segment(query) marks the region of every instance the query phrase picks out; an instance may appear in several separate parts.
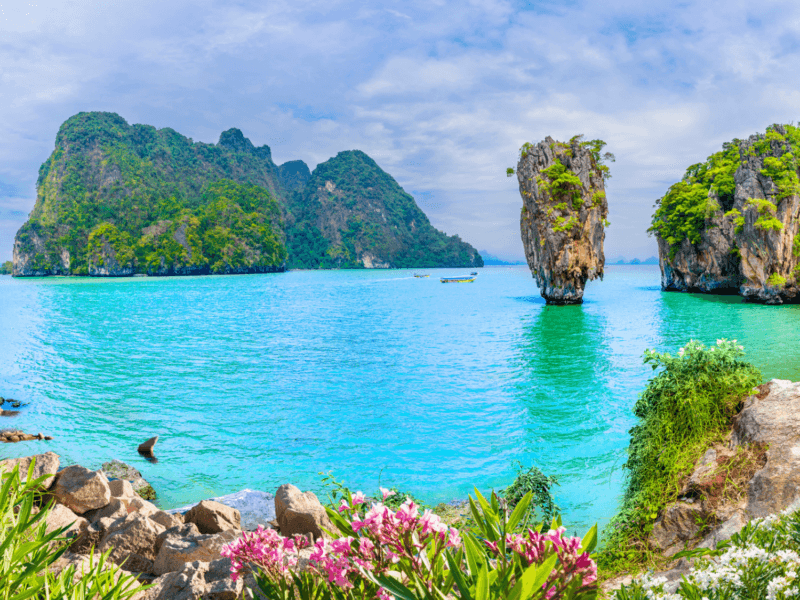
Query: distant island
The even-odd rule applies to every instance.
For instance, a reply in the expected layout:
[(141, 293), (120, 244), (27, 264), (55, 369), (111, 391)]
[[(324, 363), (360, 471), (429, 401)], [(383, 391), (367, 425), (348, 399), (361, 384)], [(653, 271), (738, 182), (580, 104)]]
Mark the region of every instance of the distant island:
[(506, 261), (492, 254), (486, 250), (480, 250), (479, 252), (483, 260), (484, 266), (503, 266), (524, 265), (527, 263), (521, 260), (515, 261)]
[(0, 275), (8, 274), (12, 274), (13, 265), (12, 261), (6, 261), (2, 263), (0, 263)]
[(115, 113), (89, 112), (73, 116), (59, 128), (54, 151), (41, 167), (37, 183), (37, 200), (29, 219), (15, 236), (13, 268), (14, 276), (87, 275), (98, 276), (227, 274), (282, 271), (286, 269), (482, 267), (481, 253), (455, 235), (449, 236), (434, 228), (412, 197), (365, 153), (355, 150), (342, 152), (311, 170), (299, 159), (276, 166), (268, 146), (255, 147), (237, 128), (223, 132), (217, 144), (196, 143), (171, 129), (129, 124)]
[(634, 258), (629, 261), (622, 257), (609, 261), (608, 264), (615, 265), (658, 265), (659, 263), (658, 258), (653, 256), (643, 260), (637, 259), (639, 258)]

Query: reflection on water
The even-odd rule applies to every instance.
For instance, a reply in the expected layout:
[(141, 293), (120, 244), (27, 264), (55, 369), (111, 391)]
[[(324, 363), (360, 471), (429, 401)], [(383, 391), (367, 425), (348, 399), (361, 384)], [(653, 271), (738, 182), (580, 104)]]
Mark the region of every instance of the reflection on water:
[[(374, 490), (378, 484), (400, 486), (432, 503), (465, 497), (475, 483), (485, 491), (511, 483), (514, 459), (560, 477), (557, 500), (571, 529), (580, 530), (611, 517), (621, 488), (632, 406), (652, 372), (640, 359), (645, 348), (673, 351), (692, 337), (713, 344), (718, 337), (737, 338), (767, 376), (800, 379), (798, 306), (770, 307), (744, 304), (735, 299), (660, 292), (658, 267), (609, 267), (604, 282), (591, 282), (582, 306), (546, 307), (525, 267), (483, 269), (475, 284), (443, 287), (437, 276), (459, 274), (444, 270), (416, 280), (410, 271), (297, 272), (257, 276), (106, 280), (80, 279), (18, 280), (0, 276), (0, 395), (24, 401), (13, 426), (55, 436), (54, 441), (0, 445), (0, 457), (19, 456), (46, 449), (60, 453), (64, 463), (79, 462), (93, 468), (114, 457), (137, 467), (157, 490), (164, 508), (250, 488), (270, 491), (287, 482), (322, 493), (318, 472), (331, 470), (354, 489)], [(158, 463), (149, 463), (135, 451), (143, 440), (159, 435)]]

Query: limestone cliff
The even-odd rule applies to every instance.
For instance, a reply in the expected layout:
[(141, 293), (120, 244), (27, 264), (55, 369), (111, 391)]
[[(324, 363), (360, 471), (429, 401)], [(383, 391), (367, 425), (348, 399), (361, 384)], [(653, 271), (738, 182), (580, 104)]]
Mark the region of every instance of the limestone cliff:
[(663, 289), (712, 293), (738, 293), (748, 300), (770, 304), (799, 301), (800, 227), (800, 185), (796, 155), (800, 150), (800, 129), (790, 126), (772, 125), (766, 133), (751, 136), (746, 140), (733, 140), (702, 163), (689, 167), (682, 181), (674, 184), (658, 203), (651, 230), (657, 235)]
[(523, 203), (521, 215), (521, 234), (528, 264), (547, 304), (575, 304), (582, 303), (585, 281), (603, 277), (604, 259), (603, 245), (608, 207), (603, 180), (608, 171), (599, 155), (603, 142), (582, 142), (579, 135), (566, 143), (558, 142), (549, 137), (534, 146), (529, 144), (523, 146), (516, 171)]

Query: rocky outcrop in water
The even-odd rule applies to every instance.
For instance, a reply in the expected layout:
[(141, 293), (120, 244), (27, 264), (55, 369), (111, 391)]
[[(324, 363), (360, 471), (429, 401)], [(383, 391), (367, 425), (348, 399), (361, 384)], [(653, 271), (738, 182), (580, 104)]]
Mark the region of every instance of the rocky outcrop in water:
[(800, 274), (800, 185), (796, 155), (800, 150), (800, 129), (790, 126), (773, 125), (766, 133), (725, 144), (722, 151), (710, 156), (707, 161), (690, 167), (682, 181), (675, 184), (659, 202), (650, 230), (657, 235), (663, 290), (713, 293), (738, 293), (748, 300), (770, 304), (800, 301), (798, 278)]
[(604, 168), (598, 161), (599, 155), (577, 137), (566, 144), (549, 137), (534, 146), (527, 144), (523, 147), (516, 171), (523, 203), (521, 218), (521, 233), (527, 261), (542, 295), (549, 304), (577, 304), (582, 302), (586, 282), (603, 276), (605, 259), (603, 250), (604, 234), (608, 209), (604, 186)]

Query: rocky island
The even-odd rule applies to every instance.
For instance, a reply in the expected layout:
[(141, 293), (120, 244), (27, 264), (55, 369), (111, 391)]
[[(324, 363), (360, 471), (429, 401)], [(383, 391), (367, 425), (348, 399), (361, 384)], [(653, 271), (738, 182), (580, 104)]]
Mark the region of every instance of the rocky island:
[(542, 295), (549, 304), (578, 304), (582, 302), (585, 282), (603, 276), (605, 259), (603, 249), (608, 206), (603, 181), (608, 175), (608, 167), (603, 164), (603, 158), (613, 160), (613, 156), (608, 153), (603, 157), (600, 153), (605, 144), (598, 140), (588, 142), (582, 141), (582, 136), (575, 136), (567, 143), (559, 142), (550, 137), (535, 145), (526, 144), (522, 147), (516, 171), (523, 203), (521, 214), (521, 233), (527, 261)]
[(226, 274), (282, 271), (287, 268), (339, 268), (468, 267), (483, 266), (479, 252), (458, 237), (436, 230), (410, 196), (363, 151), (343, 151), (311, 172), (302, 160), (275, 165), (269, 146), (255, 147), (237, 128), (223, 132), (217, 144), (196, 143), (173, 130), (129, 124), (116, 113), (79, 113), (66, 121), (57, 133), (55, 149), (39, 170), (37, 200), (29, 219), (15, 237), (13, 268), (14, 276), (79, 275), (101, 276)]
[(650, 230), (657, 237), (663, 290), (715, 293), (738, 293), (747, 300), (771, 304), (799, 301), (800, 246), (798, 213), (800, 209), (800, 184), (797, 155), (800, 150), (800, 129), (790, 125), (772, 125), (765, 133), (753, 135), (745, 140), (733, 139), (703, 162), (690, 166), (681, 181), (674, 184), (658, 202)]

